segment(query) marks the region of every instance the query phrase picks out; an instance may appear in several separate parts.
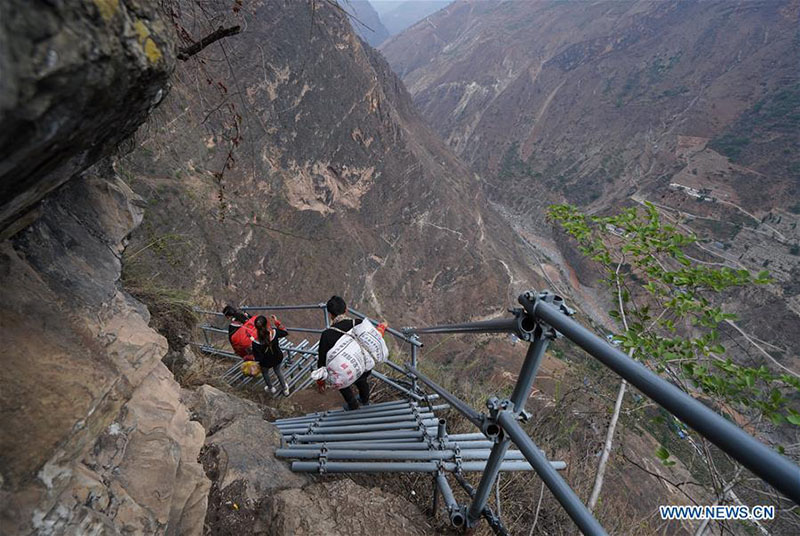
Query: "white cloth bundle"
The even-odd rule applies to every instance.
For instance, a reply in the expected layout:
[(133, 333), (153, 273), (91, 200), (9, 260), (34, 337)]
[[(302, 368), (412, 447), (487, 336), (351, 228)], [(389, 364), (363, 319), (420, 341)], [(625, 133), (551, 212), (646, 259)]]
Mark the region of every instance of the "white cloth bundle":
[(388, 348), (381, 335), (368, 319), (364, 319), (361, 323), (342, 335), (332, 348), (327, 352), (326, 365), (328, 373), (327, 382), (337, 389), (341, 389), (350, 386), (365, 372), (373, 369), (376, 363), (386, 361), (388, 357)]

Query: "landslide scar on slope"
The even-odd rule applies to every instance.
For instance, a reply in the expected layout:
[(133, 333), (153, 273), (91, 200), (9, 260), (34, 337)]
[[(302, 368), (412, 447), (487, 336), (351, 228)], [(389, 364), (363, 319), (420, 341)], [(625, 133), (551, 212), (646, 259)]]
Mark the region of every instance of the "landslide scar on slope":
[(302, 167), (298, 166), (296, 162), (292, 162), (287, 172), (288, 176), (285, 182), (287, 199), (290, 205), (299, 210), (312, 210), (325, 214), (334, 212), (336, 206), (359, 210), (361, 199), (370, 189), (374, 181), (375, 166), (361, 168), (344, 166), (338, 168), (328, 162), (316, 162), (310, 167), (306, 165)]

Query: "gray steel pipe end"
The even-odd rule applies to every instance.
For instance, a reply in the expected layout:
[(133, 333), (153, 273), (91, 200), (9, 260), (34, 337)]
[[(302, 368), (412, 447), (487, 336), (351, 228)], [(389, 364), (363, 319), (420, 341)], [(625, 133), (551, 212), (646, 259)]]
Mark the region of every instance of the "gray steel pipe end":
[(457, 528), (460, 528), (464, 526), (466, 521), (466, 516), (464, 512), (464, 508), (463, 506), (450, 512), (450, 521), (453, 526)]

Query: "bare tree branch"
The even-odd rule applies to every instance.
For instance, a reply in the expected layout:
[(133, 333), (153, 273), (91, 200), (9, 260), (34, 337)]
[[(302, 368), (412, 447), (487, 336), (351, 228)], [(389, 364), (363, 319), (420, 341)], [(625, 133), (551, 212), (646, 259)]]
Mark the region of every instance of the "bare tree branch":
[(180, 48), (178, 52), (177, 58), (183, 61), (187, 60), (192, 56), (196, 54), (208, 46), (221, 39), (226, 37), (240, 33), (241, 29), (242, 28), (238, 25), (227, 28), (221, 26), (215, 31), (200, 40), (192, 45), (187, 47)]

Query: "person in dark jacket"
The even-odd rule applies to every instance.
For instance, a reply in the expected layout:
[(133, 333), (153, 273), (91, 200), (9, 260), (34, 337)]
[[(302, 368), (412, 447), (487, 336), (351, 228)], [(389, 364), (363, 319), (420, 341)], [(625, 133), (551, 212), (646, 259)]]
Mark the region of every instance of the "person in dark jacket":
[(257, 332), (257, 336), (252, 343), (253, 355), (260, 365), (265, 385), (265, 390), (275, 394), (277, 390), (272, 384), (266, 371), (270, 368), (274, 371), (281, 385), (284, 395), (289, 396), (289, 388), (280, 368), (284, 355), (279, 343), (280, 338), (286, 337), (288, 333), (278, 319), (272, 314), (269, 322), (265, 316), (258, 316), (254, 322)]
[[(327, 353), (345, 333), (363, 321), (361, 319), (355, 320), (346, 316), (347, 309), (346, 302), (340, 296), (332, 296), (325, 305), (330, 318), (331, 327), (323, 331), (318, 348), (318, 368), (326, 367)], [(362, 405), (369, 405), (370, 388), (367, 379), (372, 371), (366, 371), (354, 382), (359, 394), (358, 399), (354, 396), (351, 385), (339, 391), (346, 402), (343, 407), (347, 410), (356, 410)]]
[(250, 318), (247, 314), (242, 312), (230, 305), (226, 305), (222, 311), (223, 314), (229, 322), (228, 331), (229, 342), (234, 334)]

